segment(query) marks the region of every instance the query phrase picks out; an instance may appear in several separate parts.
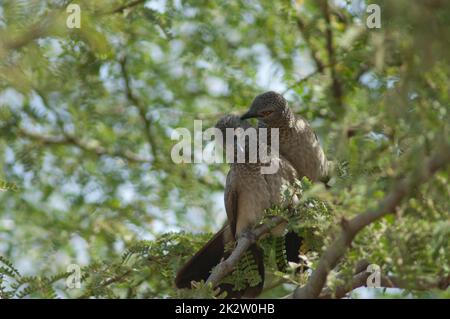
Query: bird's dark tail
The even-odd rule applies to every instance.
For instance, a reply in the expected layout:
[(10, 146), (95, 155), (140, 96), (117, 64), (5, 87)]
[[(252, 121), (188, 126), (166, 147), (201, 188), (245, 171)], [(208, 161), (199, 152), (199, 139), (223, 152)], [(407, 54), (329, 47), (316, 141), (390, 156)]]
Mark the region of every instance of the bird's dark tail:
[(287, 262), (293, 262), (302, 265), (296, 271), (306, 271), (307, 267), (304, 261), (300, 257), (300, 250), (304, 240), (303, 238), (293, 231), (289, 231), (283, 238), (276, 239), (277, 243), (276, 245), (277, 263), (277, 267), (280, 271), (285, 272), (287, 268)]
[(177, 273), (175, 281), (175, 285), (179, 288), (191, 288), (191, 282), (196, 281), (207, 280), (213, 267), (220, 263), (225, 251), (225, 245), (231, 238), (231, 234), (229, 226), (225, 226), (217, 233), (192, 257), (186, 263)]
[(300, 256), (299, 258), (300, 250), (301, 246), (303, 242), (303, 238), (302, 238), (296, 233), (292, 231), (291, 231), (286, 234), (284, 238), (285, 244), (286, 253), (287, 261), (289, 262), (300, 263)]
[[(191, 288), (191, 281), (206, 281), (214, 267), (221, 262), (222, 258), (227, 258), (229, 254), (225, 252), (225, 248), (226, 244), (232, 241), (232, 235), (229, 226), (225, 226), (208, 241), (194, 256), (190, 258), (184, 266), (179, 270), (175, 279), (175, 285), (179, 288)], [(263, 250), (254, 243), (249, 249), (252, 258), (256, 265), (261, 281), (255, 286), (236, 291), (232, 284), (225, 283), (218, 286), (220, 293), (227, 292), (226, 298), (240, 298), (244, 297), (253, 298), (257, 296), (261, 293), (264, 283), (264, 257)]]

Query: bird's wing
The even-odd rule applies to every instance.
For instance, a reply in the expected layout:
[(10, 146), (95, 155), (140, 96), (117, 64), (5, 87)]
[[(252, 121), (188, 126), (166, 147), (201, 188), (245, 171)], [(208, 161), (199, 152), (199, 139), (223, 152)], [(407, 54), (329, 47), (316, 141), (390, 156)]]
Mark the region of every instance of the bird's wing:
[(293, 166), (284, 156), (280, 155), (279, 154), (280, 166), (280, 173), (283, 179), (290, 183), (292, 183), (298, 178), (298, 174), (294, 167)]
[(236, 228), (238, 208), (238, 196), (237, 187), (236, 180), (237, 182), (237, 177), (232, 168), (228, 173), (226, 181), (224, 197), (225, 203), (225, 207), (229, 224), (234, 238), (236, 233)]

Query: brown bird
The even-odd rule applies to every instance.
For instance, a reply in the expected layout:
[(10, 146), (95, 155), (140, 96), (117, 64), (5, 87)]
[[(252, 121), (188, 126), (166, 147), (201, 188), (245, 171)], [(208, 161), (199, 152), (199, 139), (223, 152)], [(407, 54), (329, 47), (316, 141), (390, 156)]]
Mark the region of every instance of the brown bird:
[[(239, 147), (238, 139), (239, 133), (235, 134), (232, 140), (226, 138), (226, 128), (247, 130), (252, 126), (237, 116), (228, 115), (219, 120), (216, 126), (222, 133), (223, 138), (222, 145), (226, 147), (231, 145), (233, 150), (232, 154), (227, 154), (231, 163), (225, 186), (225, 206), (229, 224), (223, 228), (195, 255), (180, 270), (177, 275), (176, 282), (177, 287), (184, 288), (189, 288), (191, 280), (207, 279), (212, 268), (219, 263), (222, 258), (226, 258), (225, 247), (230, 241), (234, 241), (246, 231), (250, 229), (260, 221), (264, 214), (265, 210), (274, 206), (283, 204), (282, 191), (286, 186), (292, 184), (297, 176), (295, 170), (289, 162), (282, 157), (271, 154), (269, 150), (263, 153), (268, 155), (263, 158), (259, 156), (255, 163), (249, 163), (249, 140), (245, 138), (244, 147)], [(249, 249), (257, 265), (261, 280), (257, 286), (247, 288), (242, 291), (234, 292), (230, 286), (223, 285), (219, 287), (233, 297), (254, 297), (260, 294), (264, 283), (264, 275), (263, 252), (258, 245), (254, 244)], [(262, 174), (261, 168), (271, 164), (276, 165), (280, 168), (273, 174)], [(285, 224), (271, 231), (275, 235), (283, 235)], [(237, 162), (238, 156), (243, 151), (246, 159), (244, 163)], [(268, 147), (262, 144), (257, 147)]]
[(242, 116), (241, 119), (257, 118), (259, 127), (265, 127), (269, 129), (274, 128), (279, 128), (279, 152), (283, 156), (290, 162), (297, 171), (299, 179), (305, 176), (312, 181), (317, 181), (326, 179), (330, 172), (332, 163), (326, 159), (324, 152), (316, 135), (307, 121), (301, 117), (297, 115), (290, 109), (286, 100), (283, 96), (273, 91), (269, 91), (257, 96), (253, 101), (247, 113)]
[[(253, 101), (247, 113), (242, 116), (241, 119), (257, 118), (259, 127), (268, 129), (269, 134), (271, 128), (279, 128), (279, 153), (290, 162), (297, 172), (298, 180), (306, 176), (313, 182), (322, 181), (328, 189), (329, 176), (333, 168), (333, 163), (327, 160), (325, 154), (315, 133), (307, 121), (303, 118), (293, 113), (284, 97), (276, 92), (270, 91), (257, 96)], [(301, 262), (299, 255), (299, 248), (304, 240), (295, 233), (290, 231), (285, 237), (285, 246), (288, 260), (297, 263)]]

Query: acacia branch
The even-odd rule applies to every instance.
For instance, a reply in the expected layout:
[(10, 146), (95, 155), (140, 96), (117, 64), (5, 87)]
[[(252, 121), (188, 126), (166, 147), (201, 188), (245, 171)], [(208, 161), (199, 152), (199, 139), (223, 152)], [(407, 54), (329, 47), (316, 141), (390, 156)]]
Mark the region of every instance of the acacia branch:
[(66, 7), (72, 1), (68, 1), (67, 3), (55, 9), (51, 10), (40, 18), (39, 21), (32, 24), (23, 29), (27, 31), (25, 31), (19, 35), (15, 37), (10, 37), (8, 34), (4, 39), (0, 39), (0, 58), (11, 51), (19, 50), (34, 41), (49, 36), (53, 32), (53, 28), (58, 27), (58, 19), (61, 15), (65, 14)]
[(299, 18), (301, 17), (296, 17), (296, 21), (297, 27), (301, 34), (304, 41), (310, 50), (311, 56), (316, 66), (318, 74), (319, 73), (323, 73), (324, 68), (324, 64), (320, 58), (319, 59), (318, 52), (319, 50), (313, 44), (311, 40), (310, 34), (304, 22)]
[(326, 24), (326, 47), (328, 54), (328, 58), (330, 66), (331, 77), (332, 81), (332, 90), (334, 98), (338, 106), (342, 107), (343, 103), (342, 99), (343, 99), (342, 85), (336, 71), (336, 56), (333, 41), (333, 34), (331, 24), (330, 8), (329, 7), (328, 0), (322, 0), (322, 8)]
[[(450, 275), (430, 281), (421, 280), (417, 280), (413, 283), (403, 281), (394, 276), (380, 275), (380, 287), (376, 288), (393, 288), (406, 289), (418, 291), (425, 291), (431, 289), (437, 289), (446, 290), (450, 285)], [(325, 288), (319, 296), (320, 299), (338, 298), (342, 298), (355, 289), (362, 287), (367, 287), (367, 280), (371, 273), (367, 271), (361, 271), (352, 278), (349, 283), (344, 284), (337, 287), (333, 290), (329, 287)]]
[(53, 136), (40, 134), (29, 131), (19, 127), (18, 132), (19, 136), (32, 140), (45, 145), (60, 145), (75, 146), (80, 149), (88, 153), (94, 154), (98, 156), (103, 156), (103, 155), (122, 158), (130, 162), (139, 163), (148, 163), (152, 161), (148, 158), (142, 157), (132, 152), (127, 150), (125, 151), (111, 150), (97, 144), (97, 142), (86, 142), (72, 135), (66, 134), (63, 136)]
[[(115, 283), (120, 282), (124, 279), (130, 274), (131, 274), (132, 270), (127, 270), (121, 274), (119, 274), (108, 279), (99, 284), (96, 288), (97, 289), (105, 288), (106, 287), (110, 285)], [(87, 299), (90, 297), (89, 294), (86, 293), (78, 297), (78, 299)]]
[(129, 9), (136, 6), (141, 4), (145, 2), (147, 0), (135, 0), (120, 6), (114, 9), (107, 13), (113, 14), (116, 13), (121, 13), (127, 9)]
[[(324, 299), (337, 298), (339, 299), (344, 297), (350, 292), (360, 287), (365, 287), (367, 283), (367, 280), (371, 273), (366, 271), (362, 271), (353, 276), (353, 278), (348, 283), (341, 285), (337, 287), (333, 290), (329, 287), (325, 288), (319, 296), (319, 298)], [(381, 287), (390, 288), (394, 288), (395, 286), (389, 277), (381, 275)]]
[(154, 161), (157, 161), (156, 145), (156, 141), (155, 141), (151, 131), (152, 125), (152, 120), (147, 117), (146, 107), (134, 94), (131, 87), (130, 78), (128, 71), (127, 65), (127, 61), (126, 56), (120, 60), (121, 71), (125, 86), (125, 93), (127, 98), (131, 104), (135, 106), (138, 110), (139, 115), (144, 125), (144, 134), (149, 144), (151, 149), (150, 151)]
[[(282, 95), (286, 94), (287, 92), (300, 84), (307, 81), (311, 78), (318, 74), (319, 73), (319, 69), (316, 69), (316, 70), (310, 73), (298, 80), (294, 83), (286, 88), (282, 93)], [(322, 66), (325, 67), (327, 66)]]
[(40, 24), (37, 24), (30, 26), (27, 32), (25, 32), (16, 38), (10, 39), (4, 42), (2, 45), (6, 50), (17, 50), (25, 46), (29, 43), (35, 40), (43, 37), (47, 35), (48, 31), (48, 26)]
[(228, 258), (217, 265), (213, 270), (206, 282), (207, 284), (211, 283), (214, 288), (226, 275), (232, 272), (234, 268), (250, 246), (256, 242), (260, 238), (264, 235), (268, 233), (271, 229), (285, 221), (282, 217), (276, 216), (278, 217), (274, 217), (267, 222), (258, 226), (254, 229), (248, 232), (243, 234), (243, 236), (239, 237), (235, 248), (231, 254)]
[[(63, 136), (49, 136), (41, 135), (27, 131), (22, 130), (20, 133), (23, 135), (36, 140), (40, 140), (43, 144), (72, 144), (87, 152), (94, 153), (99, 156), (104, 155), (108, 155), (114, 157), (120, 157), (132, 162), (143, 162), (148, 163), (152, 161), (148, 158), (142, 157), (129, 151), (112, 151), (100, 146), (94, 146), (95, 142), (85, 142), (78, 138), (74, 134), (70, 134), (65, 131), (64, 122), (55, 108), (51, 106), (45, 94), (38, 88), (34, 88), (34, 90), (42, 100), (45, 107), (51, 111), (55, 115), (57, 123)], [(126, 71), (123, 72), (126, 77), (127, 96), (128, 94), (134, 103), (138, 103), (138, 101), (131, 92)]]
[(306, 285), (302, 287), (297, 287), (293, 296), (300, 299), (317, 298), (325, 285), (329, 272), (336, 267), (345, 254), (347, 249), (350, 245), (355, 237), (363, 228), (388, 214), (393, 213), (405, 197), (409, 196), (414, 190), (416, 186), (425, 182), (433, 176), (435, 172), (443, 168), (449, 164), (450, 160), (450, 146), (445, 144), (416, 172), (410, 176), (400, 180), (379, 204), (377, 208), (373, 210), (369, 209), (364, 213), (357, 216), (350, 220), (342, 219), (342, 230), (339, 236), (325, 251), (319, 261), (317, 267), (310, 277)]
[[(411, 290), (420, 291), (426, 291), (432, 289), (438, 289), (443, 290), (447, 289), (450, 285), (450, 273), (446, 276), (438, 277), (434, 279), (418, 278), (415, 279), (414, 282), (406, 281), (396, 277), (392, 276), (387, 277), (392, 283), (393, 287)], [(382, 278), (383, 280), (383, 275)]]

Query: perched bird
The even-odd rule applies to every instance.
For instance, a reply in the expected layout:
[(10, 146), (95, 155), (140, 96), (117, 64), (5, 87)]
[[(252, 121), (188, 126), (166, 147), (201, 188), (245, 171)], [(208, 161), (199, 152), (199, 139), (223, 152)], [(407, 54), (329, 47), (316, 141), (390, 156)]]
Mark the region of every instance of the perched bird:
[[(282, 204), (282, 190), (293, 183), (297, 177), (295, 170), (289, 162), (281, 156), (276, 154), (271, 154), (270, 151), (262, 152), (266, 158), (261, 158), (259, 148), (268, 148), (267, 144), (258, 144), (258, 153), (257, 160), (254, 164), (248, 161), (249, 153), (248, 141), (245, 141), (245, 147), (239, 149), (238, 142), (239, 134), (244, 134), (244, 131), (240, 131), (233, 142), (226, 139), (225, 143), (235, 143), (234, 152), (229, 172), (227, 176), (225, 191), (225, 206), (229, 223), (234, 236), (238, 237), (245, 231), (252, 228), (263, 216), (265, 210), (275, 205)], [(220, 129), (225, 140), (226, 135), (226, 128), (232, 128), (234, 129), (241, 128), (245, 130), (253, 127), (245, 121), (241, 120), (238, 116), (228, 115), (219, 120), (215, 127)], [(261, 168), (275, 162), (279, 168), (274, 174), (262, 174)], [(246, 161), (243, 163), (238, 162), (238, 152), (245, 152)]]
[(241, 119), (257, 118), (259, 121), (259, 127), (264, 127), (269, 129), (274, 128), (279, 128), (279, 152), (283, 156), (293, 165), (297, 172), (300, 179), (305, 176), (312, 181), (326, 180), (332, 167), (332, 163), (326, 159), (324, 152), (316, 135), (307, 121), (301, 117), (293, 113), (284, 97), (276, 92), (270, 91), (257, 96), (253, 101), (247, 113), (242, 116)]
[[(282, 157), (274, 155), (269, 152), (262, 152), (269, 155), (263, 159), (258, 156), (257, 161), (253, 163), (248, 162), (249, 155), (248, 139), (244, 139), (245, 147), (239, 147), (238, 138), (243, 132), (235, 134), (233, 140), (228, 140), (226, 132), (227, 128), (245, 130), (251, 128), (250, 124), (236, 116), (228, 115), (219, 120), (216, 126), (222, 133), (223, 138), (222, 143), (224, 149), (231, 144), (233, 152), (229, 154), (230, 168), (226, 181), (224, 198), (226, 211), (229, 223), (217, 233), (210, 241), (181, 268), (177, 275), (176, 285), (181, 288), (190, 286), (191, 280), (206, 279), (209, 275), (211, 268), (219, 263), (221, 259), (227, 257), (225, 250), (227, 243), (237, 240), (245, 231), (249, 230), (260, 221), (264, 214), (265, 210), (274, 206), (283, 204), (282, 189), (293, 183), (297, 177), (296, 171), (289, 162)], [(236, 292), (224, 285), (218, 287), (226, 291), (233, 297), (255, 297), (261, 293), (264, 282), (264, 275), (263, 252), (259, 246), (255, 244), (248, 248), (256, 263), (261, 280), (256, 286), (247, 288), (242, 291)], [(275, 174), (261, 174), (261, 167), (275, 162), (279, 168)], [(272, 235), (283, 235), (285, 225), (281, 225), (272, 231)], [(244, 152), (247, 160), (242, 163), (237, 161), (240, 152)], [(257, 147), (268, 147), (262, 144)]]

